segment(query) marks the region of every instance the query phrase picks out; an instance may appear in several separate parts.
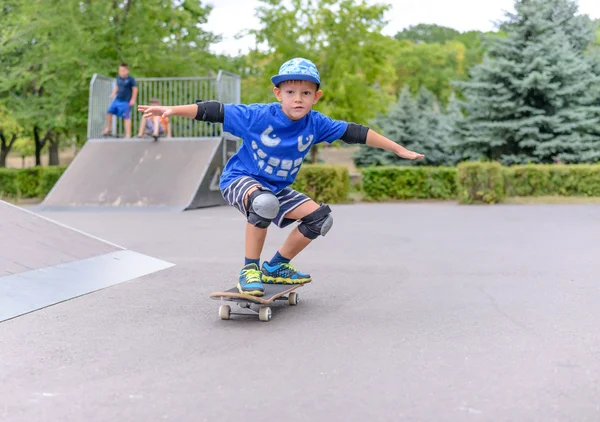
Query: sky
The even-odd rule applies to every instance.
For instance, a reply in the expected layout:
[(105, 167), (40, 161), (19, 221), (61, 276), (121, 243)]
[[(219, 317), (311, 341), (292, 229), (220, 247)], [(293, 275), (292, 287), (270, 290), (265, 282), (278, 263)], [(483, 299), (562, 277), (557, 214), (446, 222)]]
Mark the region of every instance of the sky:
[[(366, 0), (371, 4), (392, 4), (392, 8), (384, 17), (389, 22), (383, 33), (387, 35), (393, 35), (405, 28), (421, 23), (434, 24), (450, 27), (462, 32), (470, 30), (490, 31), (495, 29), (494, 23), (504, 18), (504, 11), (514, 11), (512, 0), (388, 0)], [(245, 29), (256, 29), (261, 28), (255, 15), (255, 8), (261, 3), (257, 0), (208, 0), (204, 3), (210, 4), (213, 8), (206, 25), (202, 25), (204, 29), (219, 34), (223, 37), (223, 41), (212, 46), (211, 50), (216, 53), (235, 55), (239, 52), (246, 53), (254, 44), (253, 37), (248, 36), (236, 41), (235, 35)], [(578, 0), (579, 14), (587, 14), (593, 19), (600, 19), (600, 0)]]

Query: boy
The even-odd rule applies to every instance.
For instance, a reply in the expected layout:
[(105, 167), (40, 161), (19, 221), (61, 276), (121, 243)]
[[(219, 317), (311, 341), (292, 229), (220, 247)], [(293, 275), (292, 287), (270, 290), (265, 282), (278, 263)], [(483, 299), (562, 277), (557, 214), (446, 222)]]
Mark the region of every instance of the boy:
[[(140, 127), (138, 137), (141, 138), (146, 134), (153, 137), (156, 142), (159, 136), (166, 134), (168, 139), (171, 137), (171, 127), (170, 122), (168, 117), (154, 116), (151, 118), (147, 118), (143, 116), (140, 123)], [(151, 106), (159, 106), (161, 101), (157, 98), (152, 98), (150, 102)]]
[[(392, 151), (402, 158), (421, 160), (424, 156), (408, 150), (365, 126), (334, 120), (312, 109), (322, 95), (319, 71), (310, 60), (296, 57), (280, 66), (279, 74), (271, 78), (278, 103), (245, 105), (225, 104), (214, 101), (171, 107), (157, 107), (139, 106), (138, 111), (145, 112), (144, 116), (181, 116), (203, 121), (224, 123), (223, 130), (243, 139), (242, 147), (228, 162), (221, 177), (220, 186), (224, 199), (247, 217), (245, 247), (245, 265), (240, 272), (237, 288), (242, 293), (261, 296), (265, 293), (263, 283), (297, 284), (311, 282), (311, 276), (295, 269), (289, 262), (317, 237), (326, 235), (333, 223), (330, 207), (325, 204), (318, 204), (305, 195), (290, 188), (311, 145), (323, 142), (331, 143), (338, 139), (348, 143), (360, 143)], [(297, 221), (300, 222), (271, 260), (260, 265), (260, 258), (268, 227), (272, 223), (282, 228)]]
[(112, 119), (113, 114), (124, 119), (125, 133), (125, 138), (130, 138), (131, 134), (131, 126), (130, 109), (135, 103), (138, 91), (136, 79), (129, 75), (129, 69), (127, 63), (121, 63), (118, 70), (119, 74), (117, 78), (115, 87), (110, 95), (110, 99), (115, 98), (111, 104), (107, 112), (107, 116), (106, 125), (103, 134), (105, 136), (110, 134)]

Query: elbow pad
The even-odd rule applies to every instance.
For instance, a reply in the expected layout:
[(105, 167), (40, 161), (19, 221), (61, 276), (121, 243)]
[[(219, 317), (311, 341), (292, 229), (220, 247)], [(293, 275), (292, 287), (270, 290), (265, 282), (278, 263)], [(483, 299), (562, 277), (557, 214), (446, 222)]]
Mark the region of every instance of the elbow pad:
[(366, 144), (367, 136), (369, 129), (369, 127), (353, 123), (348, 123), (347, 129), (340, 139), (346, 143), (351, 144)]
[(196, 100), (195, 102), (198, 106), (197, 116), (196, 114), (195, 120), (205, 121), (213, 123), (224, 123), (224, 110), (223, 103), (216, 101), (209, 101), (205, 102), (200, 100)]

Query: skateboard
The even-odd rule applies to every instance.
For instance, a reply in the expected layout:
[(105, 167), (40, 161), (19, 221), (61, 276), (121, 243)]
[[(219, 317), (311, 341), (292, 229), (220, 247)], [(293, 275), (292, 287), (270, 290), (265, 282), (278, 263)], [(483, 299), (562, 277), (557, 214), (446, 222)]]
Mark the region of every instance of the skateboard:
[[(229, 302), (236, 303), (240, 308), (248, 310), (258, 314), (260, 321), (267, 322), (271, 320), (271, 310), (270, 306), (276, 301), (288, 301), (289, 305), (296, 306), (299, 302), (299, 297), (298, 293), (293, 291), (309, 283), (289, 285), (291, 284), (264, 284), (264, 296), (255, 296), (239, 293), (237, 287), (235, 287), (223, 292), (214, 292), (210, 294), (210, 298), (224, 302)], [(247, 315), (247, 313), (239, 313), (231, 311), (231, 307), (227, 304), (221, 304), (218, 313), (221, 320), (228, 320), (232, 314), (241, 315)]]

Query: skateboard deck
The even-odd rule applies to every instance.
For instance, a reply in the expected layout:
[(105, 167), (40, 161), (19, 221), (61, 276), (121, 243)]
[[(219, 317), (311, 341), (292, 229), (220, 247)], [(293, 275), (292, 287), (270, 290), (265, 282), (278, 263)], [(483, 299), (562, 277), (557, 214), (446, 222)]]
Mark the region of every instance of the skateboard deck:
[[(277, 300), (287, 301), (292, 306), (298, 305), (299, 300), (299, 296), (295, 290), (305, 285), (303, 284), (287, 285), (281, 284), (264, 284), (264, 296), (256, 296), (239, 293), (237, 287), (221, 292), (214, 292), (210, 294), (210, 298), (221, 301), (237, 303), (240, 308), (244, 308), (258, 313), (260, 321), (270, 321), (271, 317), (271, 310), (269, 306)], [(219, 309), (219, 317), (225, 320), (230, 319), (230, 314), (239, 314), (231, 311), (231, 307), (226, 304), (222, 304)]]

